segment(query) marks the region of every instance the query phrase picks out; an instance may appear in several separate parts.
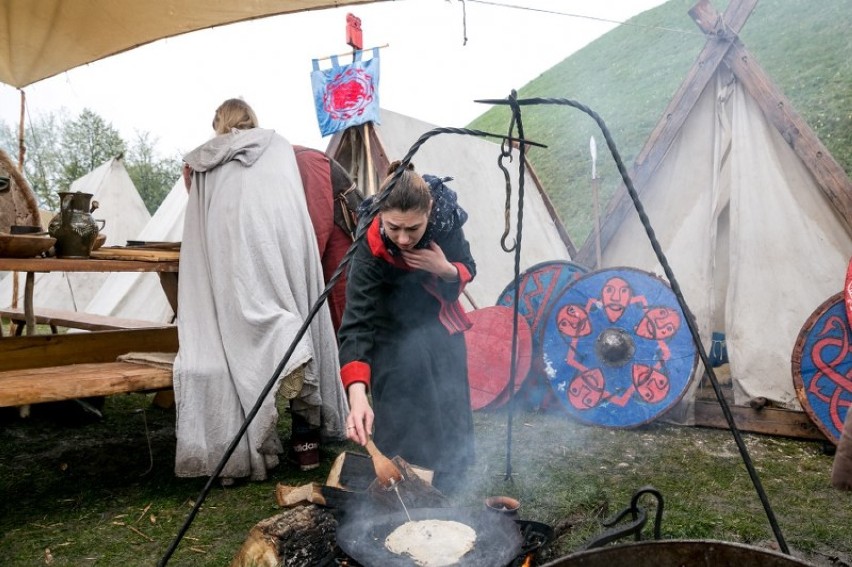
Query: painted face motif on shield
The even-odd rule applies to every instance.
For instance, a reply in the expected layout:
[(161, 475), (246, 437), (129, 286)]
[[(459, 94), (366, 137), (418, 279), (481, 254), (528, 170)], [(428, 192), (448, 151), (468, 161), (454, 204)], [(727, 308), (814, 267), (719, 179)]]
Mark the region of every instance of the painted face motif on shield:
[(665, 340), (671, 337), (679, 330), (680, 324), (680, 317), (677, 311), (666, 307), (653, 307), (648, 309), (644, 316), (637, 325), (635, 331), (638, 336), (653, 340)]
[(569, 304), (562, 307), (557, 314), (557, 323), (559, 332), (565, 336), (574, 338), (589, 335), (592, 329), (588, 314), (580, 305), (574, 304)]
[(621, 317), (629, 304), (632, 297), (632, 291), (627, 281), (619, 277), (614, 277), (606, 282), (602, 290), (601, 296), (604, 306), (604, 310), (610, 322), (615, 322)]
[(568, 389), (568, 396), (569, 403), (576, 408), (581, 410), (593, 408), (599, 404), (603, 396), (605, 389), (605, 381), (602, 372), (598, 368), (593, 368), (585, 371), (577, 375), (570, 383)]
[(648, 403), (657, 403), (663, 400), (669, 392), (670, 388), (670, 380), (666, 375), (649, 366), (645, 365), (635, 364), (632, 370), (634, 386), (637, 392), (644, 401)]

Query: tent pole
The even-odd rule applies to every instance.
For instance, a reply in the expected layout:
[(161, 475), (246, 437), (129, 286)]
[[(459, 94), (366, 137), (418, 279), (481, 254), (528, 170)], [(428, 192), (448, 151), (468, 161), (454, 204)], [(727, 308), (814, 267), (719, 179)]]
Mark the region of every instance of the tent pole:
[[(369, 138), (370, 134), (369, 129), (371, 123), (362, 124), (361, 128), (363, 148), (366, 164), (365, 169), (367, 173), (367, 180), (366, 195), (374, 195), (376, 192), (374, 181), (373, 167), (370, 142)], [(379, 174), (380, 179), (384, 172), (383, 172)]]
[(594, 230), (595, 234), (596, 260), (596, 268), (601, 270), (602, 264), (601, 239), (600, 236), (600, 213), (599, 192), (600, 182), (599, 178), (593, 178), (592, 181), (594, 206), (595, 226)]
[(21, 99), (20, 108), (19, 133), (18, 140), (19, 144), (18, 159), (18, 166), (20, 172), (23, 176), (24, 170), (25, 145), (24, 140), (25, 110), (25, 100), (26, 96), (24, 90), (20, 88), (20, 101)]
[[(19, 89), (20, 93), (20, 109), (19, 130), (18, 141), (19, 145), (18, 154), (18, 168), (20, 173), (24, 175), (24, 161), (25, 149), (24, 136), (25, 114), (25, 100), (26, 96), (23, 89)], [(11, 275), (12, 279), (12, 296), (10, 305), (13, 309), (18, 307), (19, 284), (18, 271), (13, 271)], [(10, 321), (10, 335), (14, 336), (16, 324), (14, 321)]]

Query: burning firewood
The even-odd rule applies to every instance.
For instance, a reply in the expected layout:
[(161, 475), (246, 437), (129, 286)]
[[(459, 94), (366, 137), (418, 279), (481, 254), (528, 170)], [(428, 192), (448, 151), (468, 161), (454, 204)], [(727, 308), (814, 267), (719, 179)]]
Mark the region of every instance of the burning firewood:
[(373, 513), (402, 511), (402, 501), (409, 508), (439, 508), (449, 506), (448, 499), (430, 484), (431, 472), (412, 466), (399, 457), (392, 459), (405, 478), (396, 485), (396, 490), (388, 490), (380, 485), (368, 455), (347, 452), (340, 455), (333, 465), (325, 485), (314, 483), (298, 486), (277, 485), (275, 493), (276, 502), (288, 510), (255, 524), (230, 567), (276, 567), (282, 565), (290, 567), (315, 566), (340, 551), (336, 544), (337, 522), (334, 513), (346, 510), (355, 513), (361, 505), (368, 505)]

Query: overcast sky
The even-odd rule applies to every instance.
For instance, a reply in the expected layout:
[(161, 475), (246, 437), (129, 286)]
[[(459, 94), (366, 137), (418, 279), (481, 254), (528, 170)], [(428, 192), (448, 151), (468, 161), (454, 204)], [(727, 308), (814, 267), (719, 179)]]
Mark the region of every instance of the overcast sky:
[[(292, 142), (325, 149), (329, 140), (320, 134), (313, 103), (310, 80), (312, 59), (352, 51), (345, 42), (346, 13), (350, 12), (361, 18), (365, 48), (388, 44), (380, 50), (381, 72), (379, 92), (381, 106), (441, 126), (463, 126), (488, 108), (474, 99), (505, 97), (585, 45), (636, 14), (661, 4), (666, 0), (466, 0), (401, 0), (280, 16), (195, 32), (146, 45), (30, 85), (25, 89), (29, 117), (65, 108), (73, 115), (88, 107), (113, 124), (129, 142), (139, 130), (151, 132), (161, 156), (178, 156), (189, 151), (212, 135), (211, 122), (214, 110), (225, 98), (242, 97), (255, 108), (262, 126), (277, 130)], [(19, 122), (20, 98), (18, 90), (0, 83), (0, 119), (13, 126)], [(349, 55), (340, 58), (342, 63), (352, 61)]]

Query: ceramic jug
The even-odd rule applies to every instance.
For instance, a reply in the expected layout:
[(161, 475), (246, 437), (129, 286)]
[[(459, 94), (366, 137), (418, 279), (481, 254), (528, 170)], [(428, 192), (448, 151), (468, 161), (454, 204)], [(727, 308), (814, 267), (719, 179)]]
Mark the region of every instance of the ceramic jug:
[(97, 201), (92, 201), (93, 194), (78, 192), (59, 192), (60, 202), (60, 212), (49, 222), (48, 231), (51, 237), (56, 238), (55, 249), (57, 258), (89, 258), (90, 254), (99, 231), (98, 223), (104, 220), (96, 221), (91, 214), (98, 206)]

